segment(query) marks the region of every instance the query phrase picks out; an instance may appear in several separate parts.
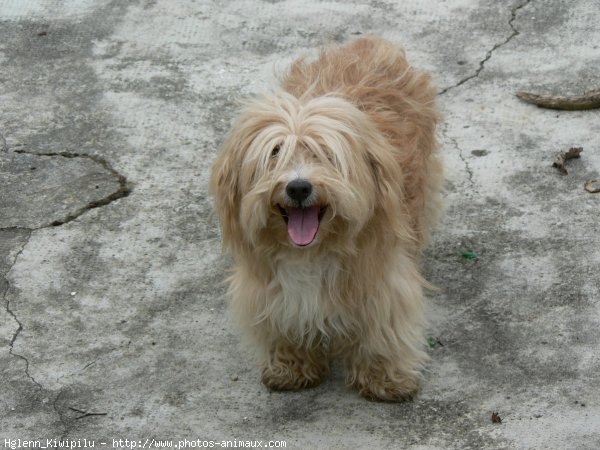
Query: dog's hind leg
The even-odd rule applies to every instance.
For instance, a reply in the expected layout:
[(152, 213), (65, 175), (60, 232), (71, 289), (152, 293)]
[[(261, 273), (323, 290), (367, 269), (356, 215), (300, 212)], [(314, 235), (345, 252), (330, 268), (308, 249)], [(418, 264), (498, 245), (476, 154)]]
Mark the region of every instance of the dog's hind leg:
[(388, 277), (389, 282), (382, 281), (372, 297), (367, 300), (360, 319), (362, 323), (354, 340), (346, 350), (345, 357), (348, 384), (358, 389), (360, 395), (370, 400), (391, 401), (400, 401), (412, 398), (418, 389), (422, 369), (428, 358), (424, 345), (423, 328), (422, 282), (419, 276), (411, 273), (409, 264), (407, 260), (403, 270), (395, 272)]
[(353, 354), (347, 361), (347, 368), (348, 372), (347, 383), (358, 390), (360, 395), (370, 400), (379, 401), (390, 401), (394, 402), (412, 399), (418, 390), (419, 384), (419, 375), (404, 370), (398, 362), (402, 355), (391, 356), (374, 353), (369, 353), (363, 348), (355, 348)]

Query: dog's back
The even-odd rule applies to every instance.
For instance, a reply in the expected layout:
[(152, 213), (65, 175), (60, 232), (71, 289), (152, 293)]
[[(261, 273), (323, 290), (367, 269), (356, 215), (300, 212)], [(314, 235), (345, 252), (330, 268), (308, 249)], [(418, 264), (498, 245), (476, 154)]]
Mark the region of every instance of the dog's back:
[(414, 229), (420, 241), (427, 242), (429, 228), (437, 221), (441, 207), (440, 193), (443, 180), (442, 166), (437, 156), (437, 145), (434, 131), (439, 118), (435, 108), (436, 91), (427, 73), (417, 71), (409, 65), (401, 48), (390, 42), (378, 37), (363, 37), (343, 46), (323, 49), (317, 59), (313, 61), (303, 58), (296, 61), (282, 81), (282, 87), (296, 97), (308, 99), (325, 95), (334, 95), (351, 101), (360, 109), (368, 114), (380, 130), (389, 140), (397, 152), (398, 170), (403, 172), (405, 196), (409, 211), (419, 211), (423, 213), (412, 218)]

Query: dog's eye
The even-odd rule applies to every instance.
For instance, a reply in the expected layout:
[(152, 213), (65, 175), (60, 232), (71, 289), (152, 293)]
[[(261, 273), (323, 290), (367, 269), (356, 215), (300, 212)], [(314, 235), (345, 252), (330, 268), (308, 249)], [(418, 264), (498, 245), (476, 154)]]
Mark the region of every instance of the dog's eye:
[(278, 154), (280, 150), (280, 146), (279, 144), (275, 146), (272, 151), (271, 154), (272, 157), (276, 157)]

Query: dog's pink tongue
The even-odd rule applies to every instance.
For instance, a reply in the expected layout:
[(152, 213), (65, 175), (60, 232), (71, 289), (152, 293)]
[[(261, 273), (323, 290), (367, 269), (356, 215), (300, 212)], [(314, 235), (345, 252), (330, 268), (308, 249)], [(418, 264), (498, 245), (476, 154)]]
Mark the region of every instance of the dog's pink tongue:
[(297, 245), (303, 246), (309, 244), (313, 241), (319, 226), (319, 221), (318, 217), (320, 208), (317, 206), (312, 207), (302, 208), (288, 208), (288, 233), (293, 242)]

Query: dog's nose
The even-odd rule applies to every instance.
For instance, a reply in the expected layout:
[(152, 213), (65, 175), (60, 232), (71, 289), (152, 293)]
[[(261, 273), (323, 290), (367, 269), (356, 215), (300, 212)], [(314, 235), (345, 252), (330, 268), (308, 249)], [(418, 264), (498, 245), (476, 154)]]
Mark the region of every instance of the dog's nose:
[(288, 183), (286, 187), (286, 192), (289, 197), (294, 200), (300, 203), (311, 195), (313, 189), (312, 185), (309, 181), (302, 179), (297, 179)]

